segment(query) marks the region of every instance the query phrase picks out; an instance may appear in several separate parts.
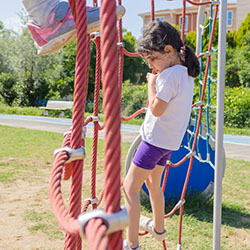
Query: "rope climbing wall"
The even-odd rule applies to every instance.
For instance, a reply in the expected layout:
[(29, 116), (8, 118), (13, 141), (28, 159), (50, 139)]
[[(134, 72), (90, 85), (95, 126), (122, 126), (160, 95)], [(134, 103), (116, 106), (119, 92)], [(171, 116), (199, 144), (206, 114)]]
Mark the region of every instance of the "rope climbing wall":
[[(59, 224), (66, 232), (65, 245), (65, 249), (81, 249), (81, 240), (79, 233), (81, 230), (77, 218), (81, 211), (81, 194), (83, 163), (83, 159), (77, 159), (70, 163), (66, 162), (70, 159), (72, 150), (84, 149), (84, 143), (83, 126), (94, 118), (87, 119), (84, 123), (84, 114), (87, 91), (89, 63), (90, 49), (90, 42), (87, 29), (86, 2), (80, 0), (72, 1), (69, 2), (74, 18), (77, 30), (77, 52), (75, 73), (74, 96), (74, 102), (71, 131), (67, 132), (61, 149), (56, 150), (55, 159), (51, 173), (50, 184), (50, 194), (52, 209)], [(101, 9), (101, 17), (102, 21), (101, 30), (103, 35), (101, 45), (99, 37), (96, 40), (97, 49), (96, 82), (100, 82), (100, 51), (103, 51), (102, 63), (103, 67), (103, 75), (104, 109), (106, 130), (105, 163), (104, 167), (105, 173), (105, 200), (107, 213), (112, 213), (120, 210), (120, 193), (116, 191), (120, 189), (120, 179), (116, 177), (120, 175), (120, 120), (115, 118), (120, 116), (120, 105), (115, 105), (120, 96), (120, 88), (117, 86), (118, 80), (117, 38), (116, 25), (116, 8), (115, 1), (103, 1)], [(88, 241), (89, 249), (107, 249), (109, 244), (109, 249), (117, 249), (117, 246), (122, 247), (122, 241), (121, 232), (111, 234), (108, 239), (105, 235), (108, 226), (103, 224), (103, 219), (97, 219), (93, 218), (85, 226), (85, 233)], [(63, 202), (61, 190), (61, 181), (62, 177), (66, 179), (72, 178), (70, 201), (68, 212)], [(96, 99), (99, 99), (99, 87), (96, 87), (95, 92)], [(95, 102), (94, 115), (97, 115), (98, 102)], [(92, 187), (92, 197), (95, 198), (95, 188)], [(94, 140), (94, 144), (97, 144), (97, 131)], [(94, 187), (95, 182), (94, 171), (92, 183)], [(95, 125), (95, 130), (100, 129), (99, 125)], [(92, 161), (96, 161), (94, 155)], [(97, 153), (94, 150), (93, 155)], [(115, 57), (117, 61), (113, 61)]]
[[(121, 117), (121, 88), (123, 71), (122, 67), (123, 63), (123, 54), (130, 56), (138, 56), (138, 54), (129, 52), (123, 47), (122, 40), (122, 20), (119, 21), (119, 34), (117, 33), (116, 26), (117, 19), (116, 14), (116, 4), (115, 0), (102, 0), (100, 15), (101, 21), (101, 40), (98, 36), (95, 40), (97, 53), (96, 58), (96, 75), (94, 99), (95, 97), (93, 116), (84, 120), (84, 114), (87, 91), (90, 50), (90, 37), (87, 33), (86, 1), (78, 0), (69, 1), (74, 18), (77, 30), (77, 56), (76, 61), (74, 94), (73, 123), (72, 129), (65, 134), (64, 140), (61, 149), (57, 150), (51, 174), (50, 183), (50, 194), (52, 209), (59, 224), (67, 233), (65, 240), (65, 249), (81, 249), (81, 240), (79, 233), (82, 229), (77, 220), (78, 215), (81, 214), (81, 194), (84, 151), (82, 157), (69, 162), (72, 150), (84, 150), (84, 135), (83, 126), (86, 126), (90, 121), (94, 121), (94, 131), (92, 161), (91, 188), (91, 197), (85, 201), (82, 212), (86, 212), (88, 206), (91, 204), (94, 209), (99, 205), (104, 192), (102, 192), (99, 199), (96, 198), (96, 192), (95, 188), (96, 178), (96, 161), (98, 137), (98, 130), (105, 128), (105, 155), (104, 164), (105, 178), (104, 197), (106, 206), (105, 210), (107, 214), (113, 214), (121, 210), (120, 205), (121, 196), (120, 189), (121, 183), (120, 178), (121, 164), (120, 160), (121, 156), (121, 148), (120, 144), (121, 140), (120, 130), (121, 122), (117, 117)], [(84, 233), (87, 239), (89, 249), (122, 249), (122, 231), (115, 232), (106, 237), (108, 227), (106, 222), (100, 217), (92, 217), (84, 226)], [(192, 166), (192, 162), (194, 154), (187, 155), (178, 163), (174, 164), (170, 163), (166, 168), (179, 166), (184, 161), (190, 159), (187, 175), (180, 201), (170, 213), (164, 217), (170, 216), (180, 207), (180, 215), (178, 249), (181, 249), (181, 236), (184, 199)], [(210, 64), (210, 55), (208, 55), (203, 84), (201, 91), (201, 104), (194, 104), (199, 110), (199, 115), (197, 121), (197, 125), (193, 141), (192, 152), (194, 152), (198, 136), (202, 113), (204, 94), (208, 77)], [(61, 179), (68, 179), (72, 176), (72, 182), (69, 209), (67, 210), (62, 200), (61, 187)], [(97, 119), (98, 113), (100, 82), (100, 66), (102, 65), (103, 98), (104, 116), (104, 124), (100, 126)], [(218, 9), (218, 1), (204, 2), (201, 4), (215, 4), (216, 6), (210, 38), (208, 51), (211, 52), (212, 46), (213, 35)], [(190, 0), (183, 0), (182, 33), (182, 40), (184, 36), (186, 2), (197, 5), (197, 3)], [(127, 118), (122, 117), (122, 120), (129, 120), (146, 110), (144, 108)], [(154, 21), (154, 1), (151, 0), (151, 20)], [(97, 1), (93, 1), (93, 6), (97, 6)], [(117, 55), (117, 44), (119, 53), (119, 61)], [(165, 241), (163, 241), (163, 248), (166, 249)], [(118, 0), (118, 4), (121, 5), (121, 0)], [(164, 181), (168, 178), (166, 174)], [(91, 202), (97, 199), (97, 202)]]

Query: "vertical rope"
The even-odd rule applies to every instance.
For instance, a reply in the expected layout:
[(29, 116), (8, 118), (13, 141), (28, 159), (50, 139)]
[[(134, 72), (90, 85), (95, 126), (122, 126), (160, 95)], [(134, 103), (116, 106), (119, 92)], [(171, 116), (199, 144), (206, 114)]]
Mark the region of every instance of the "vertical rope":
[(93, 0), (93, 5), (94, 7), (98, 7), (98, 1), (97, 0)]
[[(101, 58), (100, 41), (100, 37), (99, 37), (95, 40), (96, 48), (96, 62), (95, 81), (94, 100), (94, 106), (93, 115), (96, 116), (98, 115), (99, 105), (99, 101), (100, 81), (100, 76)], [(94, 122), (93, 144), (92, 160), (91, 183), (91, 198), (95, 198), (96, 196), (96, 168), (97, 156), (98, 136), (98, 123)], [(91, 207), (96, 208), (96, 204), (93, 204)]]
[[(101, 58), (102, 65), (103, 99), (105, 122), (105, 160), (104, 164), (105, 176), (105, 195), (104, 193), (106, 207), (105, 209), (107, 213), (113, 213), (120, 210), (120, 200), (121, 196), (120, 189), (120, 179), (121, 161), (120, 163), (121, 150), (120, 141), (121, 143), (120, 127), (121, 123), (120, 116), (121, 103), (120, 96), (120, 89), (118, 86), (118, 62), (117, 51), (116, 8), (115, 0), (103, 0), (101, 7), (101, 49), (102, 53)], [(109, 237), (109, 246), (111, 250), (120, 249), (122, 248), (122, 231), (111, 234)]]
[[(124, 57), (123, 48), (121, 45), (119, 48), (119, 78), (120, 88), (121, 90), (119, 91), (122, 91), (123, 73), (123, 69)], [(122, 25), (122, 19), (120, 19), (118, 23), (119, 23), (118, 30), (118, 42), (121, 43), (123, 42)], [(122, 5), (122, 1), (120, 0), (118, 0), (118, 5)]]
[(155, 9), (154, 0), (151, 0), (151, 21), (153, 22), (155, 19)]
[[(210, 95), (211, 77), (211, 64), (210, 62), (208, 75), (208, 81), (207, 85), (208, 89), (207, 94), (207, 103), (206, 112), (207, 130), (206, 144), (207, 152), (207, 158), (209, 157), (210, 159), (210, 149), (209, 145), (210, 135), (210, 122), (209, 118), (210, 104)], [(212, 26), (213, 8), (212, 4), (210, 7), (210, 15), (211, 17), (209, 21), (209, 37), (211, 36)]]
[(186, 9), (186, 0), (183, 0), (183, 4), (182, 15), (182, 19), (181, 34), (181, 38), (183, 44), (184, 42), (185, 27), (185, 23)]
[[(75, 18), (77, 30), (77, 53), (75, 71), (74, 98), (74, 104), (72, 118), (72, 131), (70, 147), (74, 149), (81, 147), (83, 143), (81, 139), (84, 116), (85, 105), (87, 93), (88, 81), (89, 55), (89, 43), (90, 45), (89, 37), (87, 34), (87, 16), (86, 1), (77, 0), (71, 3), (75, 6), (75, 10), (76, 16)], [(82, 179), (83, 161), (75, 161), (72, 167), (72, 182), (70, 198), (69, 212), (73, 218), (77, 218), (81, 211), (81, 197)], [(80, 246), (78, 235), (71, 235), (67, 232), (65, 242), (65, 249), (76, 249), (76, 244)]]

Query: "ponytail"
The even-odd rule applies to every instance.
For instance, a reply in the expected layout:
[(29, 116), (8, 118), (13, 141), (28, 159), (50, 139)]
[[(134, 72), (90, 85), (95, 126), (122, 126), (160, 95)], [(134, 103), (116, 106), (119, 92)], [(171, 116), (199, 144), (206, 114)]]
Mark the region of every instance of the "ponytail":
[(194, 77), (194, 78), (198, 76), (200, 72), (200, 66), (198, 58), (196, 56), (192, 50), (192, 49), (185, 45), (185, 60), (183, 60), (183, 64), (188, 68), (188, 75)]

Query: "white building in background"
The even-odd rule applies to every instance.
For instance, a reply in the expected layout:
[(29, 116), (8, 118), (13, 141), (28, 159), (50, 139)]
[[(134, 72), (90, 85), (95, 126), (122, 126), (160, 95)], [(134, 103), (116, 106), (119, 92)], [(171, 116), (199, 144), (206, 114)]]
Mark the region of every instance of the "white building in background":
[(236, 20), (237, 26), (236, 24), (236, 28), (237, 30), (240, 25), (243, 20), (244, 21), (247, 15), (250, 11), (250, 0), (237, 0), (237, 17), (236, 15), (237, 22)]
[[(242, 21), (244, 21), (247, 15), (250, 11), (250, 0), (237, 0), (237, 3), (228, 3), (227, 8), (227, 31), (237, 30), (240, 25)], [(182, 8), (178, 8), (176, 9), (167, 9), (159, 10), (155, 11), (155, 20), (163, 21), (164, 20), (168, 21), (171, 25), (178, 25), (181, 30), (182, 16)], [(193, 5), (186, 8), (185, 27), (185, 34), (186, 34), (193, 30), (196, 31), (197, 18), (198, 10), (198, 6)], [(143, 18), (143, 26), (147, 25), (151, 20), (151, 12), (143, 13), (138, 15)], [(205, 10), (205, 16), (207, 19), (210, 15), (210, 7), (208, 4)], [(192, 0), (196, 2), (200, 2), (200, 0)]]

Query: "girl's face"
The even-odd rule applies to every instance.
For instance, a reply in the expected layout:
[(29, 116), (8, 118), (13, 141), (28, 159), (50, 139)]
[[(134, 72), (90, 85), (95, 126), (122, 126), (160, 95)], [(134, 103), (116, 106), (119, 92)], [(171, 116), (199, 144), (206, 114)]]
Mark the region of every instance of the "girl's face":
[(163, 53), (161, 52), (153, 51), (150, 55), (146, 55), (143, 57), (149, 67), (149, 68), (158, 73), (161, 73), (164, 69), (168, 68), (177, 64), (180, 64), (180, 60), (172, 46), (168, 45), (167, 45)]
[(170, 61), (169, 61), (167, 56), (166, 53), (154, 52), (149, 56), (147, 56), (143, 57), (147, 64), (149, 68), (158, 73), (160, 73), (165, 69), (171, 66)]

